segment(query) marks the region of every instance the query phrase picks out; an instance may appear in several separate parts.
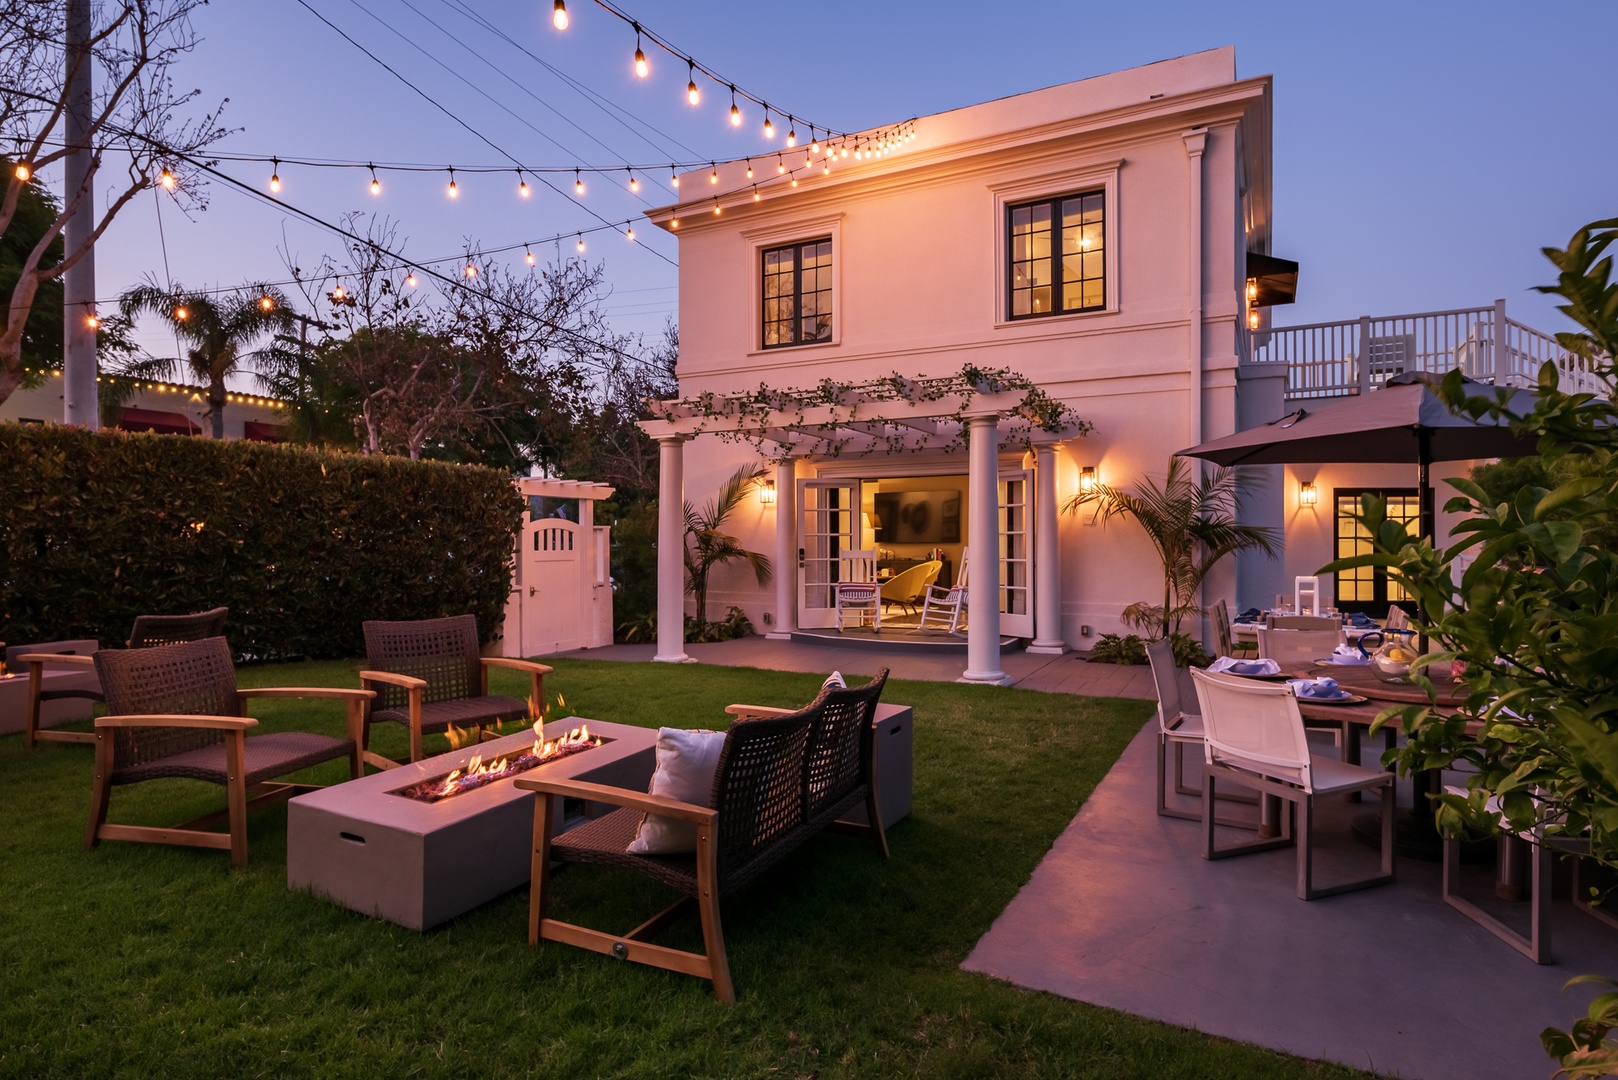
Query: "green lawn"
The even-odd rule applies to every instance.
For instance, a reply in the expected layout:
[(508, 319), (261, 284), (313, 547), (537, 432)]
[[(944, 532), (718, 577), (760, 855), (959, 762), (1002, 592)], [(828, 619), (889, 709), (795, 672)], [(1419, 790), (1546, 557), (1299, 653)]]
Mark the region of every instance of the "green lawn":
[[(1147, 703), (934, 683), (892, 682), (884, 698), (916, 706), (915, 813), (891, 831), (892, 860), (881, 864), (865, 841), (827, 834), (727, 903), (723, 918), (739, 1005), (715, 1003), (705, 982), (558, 945), (526, 946), (527, 893), (521, 890), (426, 935), (403, 930), (285, 890), (285, 809), (269, 808), (251, 819), (249, 868), (229, 871), (225, 853), (122, 843), (79, 849), (92, 772), (89, 749), (55, 744), (26, 753), (18, 736), (0, 737), (0, 1076), (343, 1076), (748, 1077), (771, 1076), (1347, 1077), (1362, 1075), (1008, 986), (958, 967), (1148, 716)], [(727, 702), (797, 705), (814, 695), (819, 676), (724, 668), (561, 661), (546, 690), (564, 693), (570, 713), (631, 724), (721, 727)], [(617, 930), (661, 906), (656, 887), (593, 867), (573, 867), (557, 878), (557, 916)], [(112, 820), (170, 824), (224, 804), (220, 789), (174, 780), (115, 791)], [(243, 668), (249, 685), (356, 685), (356, 662)], [(265, 730), (288, 724), (340, 733), (338, 707), (279, 703), (259, 707)], [(700, 941), (693, 919), (670, 932), (691, 947)], [(401, 754), (403, 738), (387, 731), (378, 748)], [(321, 776), (340, 780), (345, 768), (333, 762)]]

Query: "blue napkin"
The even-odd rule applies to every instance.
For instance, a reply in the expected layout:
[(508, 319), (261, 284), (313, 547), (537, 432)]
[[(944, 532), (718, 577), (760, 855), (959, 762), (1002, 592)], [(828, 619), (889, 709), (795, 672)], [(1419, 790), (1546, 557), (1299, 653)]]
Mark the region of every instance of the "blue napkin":
[(1331, 700), (1345, 696), (1336, 681), (1330, 678), (1320, 678), (1308, 680), (1296, 680), (1291, 683), (1296, 696), (1300, 698), (1323, 699)]
[(1271, 673), (1274, 669), (1268, 664), (1261, 660), (1243, 661), (1239, 660), (1234, 662), (1224, 670), (1233, 674), (1244, 675), (1258, 675)]
[(1345, 617), (1346, 622), (1357, 628), (1370, 628), (1376, 625), (1373, 620), (1362, 612), (1354, 612)]

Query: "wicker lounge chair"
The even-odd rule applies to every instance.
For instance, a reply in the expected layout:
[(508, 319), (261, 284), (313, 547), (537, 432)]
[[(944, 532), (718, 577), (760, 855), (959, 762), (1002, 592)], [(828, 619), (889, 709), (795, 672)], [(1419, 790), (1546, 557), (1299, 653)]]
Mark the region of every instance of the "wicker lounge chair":
[(543, 707), (543, 676), (554, 670), (543, 664), (501, 657), (480, 657), (475, 616), (465, 615), (418, 621), (368, 621), (363, 624), (369, 669), (360, 673), (362, 684), (378, 691), (378, 697), (367, 708), (362, 739), (362, 753), (366, 762), (384, 769), (402, 764), (369, 750), (370, 727), (376, 723), (394, 723), (408, 727), (411, 763), (423, 759), (423, 735), (445, 732), (451, 724), (464, 729), (481, 729), (503, 721), (522, 720), (529, 716), (529, 702), (508, 696), (488, 694), (488, 667), (499, 666), (527, 672), (531, 680), (531, 699), (536, 707)]
[[(309, 788), (306, 784), (273, 784), (268, 781), (333, 759), (349, 757), (354, 777), (364, 774), (358, 744), (365, 702), (371, 691), (333, 688), (237, 688), (229, 647), (223, 637), (131, 650), (99, 650), (93, 658), (110, 712), (95, 721), (96, 758), (92, 806), (84, 842), (87, 849), (106, 839), (152, 842), (230, 850), (233, 867), (247, 862), (246, 816), (249, 810)], [(195, 779), (227, 787), (227, 810), (170, 828), (108, 824), (111, 788), (161, 778)], [(347, 740), (303, 732), (280, 732), (248, 738), (247, 733), (258, 722), (241, 714), (247, 700), (255, 697), (341, 699), (347, 707)], [(222, 833), (204, 827), (228, 818), (229, 831)]]
[[(715, 775), (711, 809), (630, 790), (574, 781), (518, 778), (516, 786), (537, 792), (528, 942), (559, 941), (613, 956), (710, 979), (719, 1000), (735, 1001), (720, 919), (720, 899), (737, 891), (863, 800), (870, 825), (849, 827), (869, 835), (884, 859), (888, 855), (872, 768), (874, 717), (887, 674), (886, 668), (862, 688), (824, 691), (811, 705), (796, 711), (732, 705), (742, 717), (728, 731)], [(661, 882), (683, 894), (679, 900), (626, 934), (616, 935), (548, 918), (547, 911), (552, 861), (588, 863), (626, 869)], [(696, 853), (684, 855), (639, 855), (626, 851), (647, 811), (690, 822), (698, 829)], [(687, 953), (645, 940), (694, 900), (699, 909), (706, 954)], [(552, 796), (575, 797), (621, 808), (553, 838)]]
[[(43, 690), (43, 672), (46, 665), (93, 668), (91, 656), (100, 647), (98, 642), (72, 641), (51, 644), (16, 658), (29, 664), (30, 684), (29, 710), (25, 728), (25, 748), (32, 749), (37, 741), (93, 744), (96, 736), (90, 732), (66, 732), (40, 729), (40, 707), (43, 702), (77, 698), (105, 704), (103, 692), (90, 689)], [(126, 648), (137, 649), (222, 636), (229, 607), (217, 607), (204, 612), (173, 616), (137, 615)]]

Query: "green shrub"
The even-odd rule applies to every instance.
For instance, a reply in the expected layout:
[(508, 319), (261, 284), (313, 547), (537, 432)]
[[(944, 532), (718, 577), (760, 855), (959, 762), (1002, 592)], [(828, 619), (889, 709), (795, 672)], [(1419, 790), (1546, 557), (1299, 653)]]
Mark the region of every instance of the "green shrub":
[[(1146, 648), (1147, 641), (1138, 635), (1102, 634), (1088, 656), (1092, 662), (1126, 665), (1144, 665), (1148, 663)], [(1197, 641), (1188, 634), (1176, 633), (1170, 635), (1176, 665), (1181, 667), (1192, 666), (1206, 666), (1212, 659)]]
[(343, 657), (363, 654), (361, 621), (374, 618), (411, 619), (473, 612), (485, 641), (499, 633), (509, 592), (516, 534), (525, 508), (508, 476), (490, 469), (241, 442), (0, 423), (0, 638), (14, 643), (83, 637), (121, 644), (138, 614), (191, 612), (225, 604), (231, 611), (226, 633), (236, 654), (251, 657)]

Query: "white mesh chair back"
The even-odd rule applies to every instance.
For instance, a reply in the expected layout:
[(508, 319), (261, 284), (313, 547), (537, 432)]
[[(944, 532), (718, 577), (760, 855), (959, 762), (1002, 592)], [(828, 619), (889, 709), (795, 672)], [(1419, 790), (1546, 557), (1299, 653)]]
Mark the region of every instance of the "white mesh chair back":
[(1306, 666), (1330, 656), (1343, 639), (1341, 631), (1336, 629), (1328, 630), (1275, 629), (1260, 626), (1257, 630), (1260, 657), (1274, 660), (1285, 669), (1290, 665)]
[(1165, 638), (1147, 644), (1146, 649), (1158, 697), (1160, 727), (1164, 732), (1174, 729), (1179, 723), (1184, 711), (1177, 671), (1174, 660), (1172, 642)]
[(1320, 580), (1318, 576), (1297, 576), (1295, 580), (1294, 609), (1299, 616), (1321, 614), (1320, 596)]
[(1408, 616), (1402, 607), (1395, 605), (1390, 607), (1385, 623), (1385, 628), (1389, 630), (1399, 630), (1408, 629), (1410, 625)]
[(1191, 673), (1199, 701), (1209, 763), (1226, 764), (1311, 790), (1310, 755), (1301, 714), (1290, 688), (1285, 683), (1266, 683), (1192, 668)]

